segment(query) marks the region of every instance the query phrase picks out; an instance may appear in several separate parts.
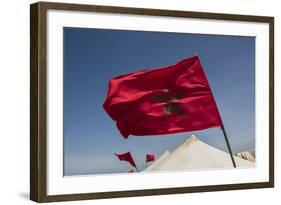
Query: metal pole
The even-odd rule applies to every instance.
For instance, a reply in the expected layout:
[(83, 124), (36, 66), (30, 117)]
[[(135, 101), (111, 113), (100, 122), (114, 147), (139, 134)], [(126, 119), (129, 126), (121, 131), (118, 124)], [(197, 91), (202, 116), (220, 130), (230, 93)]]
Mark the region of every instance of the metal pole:
[(231, 157), (232, 163), (234, 167), (235, 169), (236, 167), (235, 161), (231, 150), (231, 149), (227, 136), (226, 132), (223, 125), (222, 127), (221, 127), (221, 128), (224, 135), (225, 140), (227, 145), (228, 150)]

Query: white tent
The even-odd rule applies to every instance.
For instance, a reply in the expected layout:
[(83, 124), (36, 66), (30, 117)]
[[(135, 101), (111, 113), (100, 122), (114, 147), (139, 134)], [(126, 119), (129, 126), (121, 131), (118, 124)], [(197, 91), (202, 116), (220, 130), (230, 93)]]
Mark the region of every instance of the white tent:
[(165, 152), (155, 161), (148, 167), (147, 166), (146, 171), (150, 171), (151, 170), (155, 168), (153, 167), (156, 167), (160, 164), (162, 164), (160, 163), (170, 155), (170, 153), (171, 152), (167, 151)]
[[(201, 141), (196, 137), (192, 135), (181, 145), (172, 152), (170, 153), (167, 151), (153, 163), (143, 171), (157, 171), (180, 170), (212, 169), (217, 168), (233, 168), (232, 162), (229, 154), (223, 151), (213, 147)], [(236, 156), (234, 156), (235, 161), (238, 168), (247, 167), (255, 167), (255, 163), (241, 158)]]

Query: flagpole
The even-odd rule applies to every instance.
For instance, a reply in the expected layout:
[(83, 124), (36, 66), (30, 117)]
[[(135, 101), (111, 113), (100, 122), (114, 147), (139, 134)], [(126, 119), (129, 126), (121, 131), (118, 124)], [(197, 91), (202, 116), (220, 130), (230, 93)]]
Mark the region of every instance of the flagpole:
[[(221, 126), (222, 131), (226, 142), (229, 153), (232, 161), (233, 167), (236, 168), (236, 164), (233, 156), (230, 144), (225, 130), (224, 126)], [(195, 51), (194, 56), (198, 56), (198, 53), (196, 52)]]
[(235, 160), (234, 159), (231, 148), (227, 135), (225, 129), (223, 125), (221, 128), (224, 135), (225, 140), (227, 145), (228, 150), (231, 157), (232, 163), (234, 168), (236, 168)]

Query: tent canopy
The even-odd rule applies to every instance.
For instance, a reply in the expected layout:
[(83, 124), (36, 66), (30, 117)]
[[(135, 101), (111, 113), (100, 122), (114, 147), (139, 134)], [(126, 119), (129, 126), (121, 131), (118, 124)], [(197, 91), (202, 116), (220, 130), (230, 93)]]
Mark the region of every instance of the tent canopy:
[[(223, 151), (213, 147), (199, 140), (196, 136), (192, 135), (182, 144), (172, 152), (170, 153), (167, 151), (157, 159), (157, 160), (143, 171), (157, 171), (180, 170), (212, 169), (229, 168), (233, 168), (232, 162), (229, 154)], [(236, 156), (234, 156), (235, 161), (238, 168), (244, 168), (255, 167), (255, 163), (241, 158)]]

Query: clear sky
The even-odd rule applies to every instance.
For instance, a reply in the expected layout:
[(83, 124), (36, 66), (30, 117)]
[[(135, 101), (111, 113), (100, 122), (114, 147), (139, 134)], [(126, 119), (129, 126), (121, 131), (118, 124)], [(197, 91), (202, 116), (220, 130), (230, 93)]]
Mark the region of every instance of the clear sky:
[(131, 136), (127, 139), (123, 138), (117, 129), (113, 120), (107, 115), (102, 106), (107, 93), (108, 81), (115, 76), (145, 69), (156, 68), (167, 66), (192, 56), (196, 52), (198, 53), (212, 90), (222, 118), (234, 153), (255, 148), (255, 37), (207, 35), (151, 32), (69, 28), (64, 28), (64, 175), (104, 174), (126, 172), (131, 168), (128, 163), (119, 161), (114, 154), (130, 151), (139, 169), (143, 169), (145, 165), (145, 154), (150, 153), (155, 154), (157, 159), (165, 150), (173, 150), (187, 139), (191, 134), (195, 134), (199, 139), (217, 148), (227, 151), (226, 145), (221, 130), (217, 128), (200, 131), (158, 136)]

